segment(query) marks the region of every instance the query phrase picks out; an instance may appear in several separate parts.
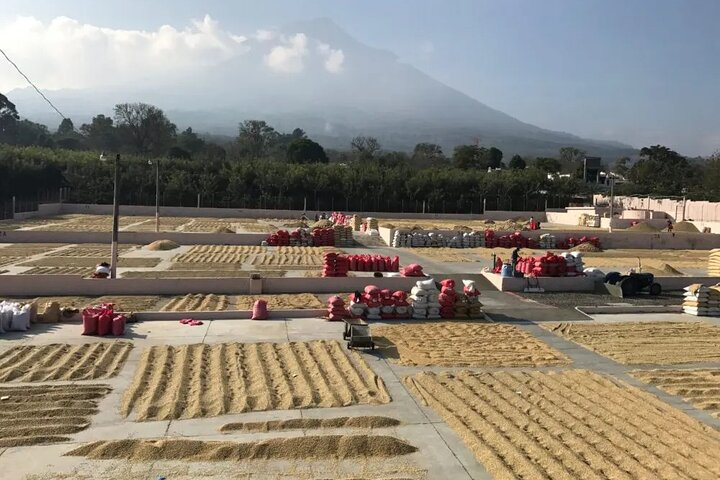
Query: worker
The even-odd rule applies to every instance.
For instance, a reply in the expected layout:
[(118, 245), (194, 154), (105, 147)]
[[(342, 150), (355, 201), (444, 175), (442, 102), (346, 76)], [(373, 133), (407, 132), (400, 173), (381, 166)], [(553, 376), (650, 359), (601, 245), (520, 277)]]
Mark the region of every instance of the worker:
[(511, 261), (512, 271), (515, 272), (516, 268), (520, 255), (519, 256), (520, 247), (516, 247), (513, 251), (511, 255)]
[(319, 221), (319, 216), (317, 212), (314, 217), (314, 221), (317, 222)]
[(303, 212), (301, 216), (301, 221), (305, 222), (308, 221), (308, 218), (305, 212)]
[(667, 231), (671, 233), (673, 232), (673, 225), (672, 220), (668, 218), (667, 223)]
[(103, 262), (98, 264), (92, 277), (93, 278), (105, 279), (110, 277), (110, 266), (107, 262)]
[(327, 216), (325, 212), (324, 212), (320, 214), (320, 220), (326, 220), (327, 218)]

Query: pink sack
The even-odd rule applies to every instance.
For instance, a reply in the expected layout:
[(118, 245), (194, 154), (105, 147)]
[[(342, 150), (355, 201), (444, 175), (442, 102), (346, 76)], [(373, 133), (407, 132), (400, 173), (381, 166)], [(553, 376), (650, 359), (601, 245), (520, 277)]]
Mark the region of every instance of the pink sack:
[(91, 312), (86, 309), (82, 311), (83, 330), (82, 335), (96, 335), (98, 332), (98, 316), (92, 312)]
[(267, 301), (260, 299), (255, 302), (253, 307), (252, 316), (251, 318), (254, 320), (265, 320), (268, 318)]
[(117, 315), (112, 321), (112, 334), (115, 336), (120, 336), (124, 335), (125, 326), (126, 322), (126, 317), (123, 315)]
[(109, 314), (105, 313), (100, 315), (98, 319), (97, 328), (97, 335), (104, 336), (109, 335), (112, 331), (112, 318)]

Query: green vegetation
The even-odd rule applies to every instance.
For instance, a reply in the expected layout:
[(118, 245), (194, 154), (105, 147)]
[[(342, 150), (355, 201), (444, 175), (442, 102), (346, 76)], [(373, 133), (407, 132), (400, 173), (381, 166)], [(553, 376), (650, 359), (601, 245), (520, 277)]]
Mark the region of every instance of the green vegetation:
[[(324, 209), (410, 211), (424, 209), (433, 212), (479, 212), (482, 208), (523, 210), (565, 206), (574, 198), (595, 192), (603, 187), (583, 184), (578, 178), (584, 152), (572, 147), (560, 148), (558, 158), (524, 158), (515, 154), (505, 166), (501, 150), (476, 144), (457, 146), (449, 159), (438, 144), (418, 143), (412, 153), (385, 151), (376, 138), (364, 136), (353, 137), (349, 151), (327, 151), (298, 128), (289, 133), (281, 133), (261, 119), (241, 122), (235, 140), (219, 145), (188, 128), (180, 132), (159, 108), (145, 104), (122, 104), (115, 106), (113, 119), (100, 114), (76, 130), (72, 120), (63, 118), (56, 133), (50, 133), (46, 127), (20, 118), (13, 102), (0, 94), (0, 202), (15, 196), (19, 199), (37, 199), (41, 192), (55, 192), (67, 186), (66, 201), (81, 203), (110, 203), (112, 196), (112, 165), (99, 162), (99, 152), (122, 153), (120, 201), (126, 204), (154, 204), (154, 163), (160, 162), (162, 205), (195, 205), (199, 194), (203, 206), (254, 208), (302, 208), (306, 200), (309, 209)], [(664, 146), (643, 147), (640, 158), (633, 166), (629, 158), (616, 159), (611, 169), (630, 181), (616, 187), (617, 194), (687, 195), (692, 198), (720, 199), (720, 157), (692, 162)]]

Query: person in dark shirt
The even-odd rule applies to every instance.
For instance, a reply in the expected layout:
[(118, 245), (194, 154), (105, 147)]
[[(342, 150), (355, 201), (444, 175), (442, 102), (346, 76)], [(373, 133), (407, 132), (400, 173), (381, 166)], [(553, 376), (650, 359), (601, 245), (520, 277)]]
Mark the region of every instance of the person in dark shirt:
[(511, 259), (512, 271), (515, 272), (516, 267), (520, 254), (519, 256), (520, 247), (516, 247), (513, 251), (511, 255)]

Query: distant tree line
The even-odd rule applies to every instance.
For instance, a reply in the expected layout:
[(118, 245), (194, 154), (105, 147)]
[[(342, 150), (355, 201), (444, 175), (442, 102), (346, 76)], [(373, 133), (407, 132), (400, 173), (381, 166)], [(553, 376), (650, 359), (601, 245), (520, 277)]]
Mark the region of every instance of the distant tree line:
[[(477, 144), (458, 145), (449, 157), (438, 144), (418, 143), (412, 152), (385, 151), (375, 137), (361, 136), (353, 138), (347, 151), (326, 150), (298, 127), (289, 133), (278, 132), (263, 120), (245, 120), (239, 124), (236, 138), (220, 145), (188, 128), (180, 132), (159, 107), (141, 103), (117, 105), (111, 117), (100, 114), (76, 129), (71, 119), (63, 119), (53, 134), (43, 125), (21, 119), (13, 103), (0, 93), (0, 190), (2, 197), (32, 197), (36, 192), (67, 189), (67, 201), (83, 203), (110, 203), (112, 195), (112, 165), (99, 162), (99, 151), (122, 154), (121, 201), (128, 204), (154, 204), (155, 184), (148, 160), (160, 161), (162, 205), (195, 205), (199, 195), (203, 206), (283, 208), (300, 209), (307, 201), (308, 209), (325, 209), (410, 211), (424, 209), (434, 212), (480, 212), (482, 208), (523, 210), (565, 206), (579, 196), (588, 195), (603, 188), (581, 182), (584, 152), (572, 147), (560, 148), (557, 158), (512, 156), (507, 162), (499, 148)], [(639, 160), (631, 165), (630, 158), (617, 159), (610, 169), (628, 180), (616, 189), (620, 193), (679, 195), (720, 200), (720, 155), (701, 162), (692, 162), (664, 146), (642, 148)]]

